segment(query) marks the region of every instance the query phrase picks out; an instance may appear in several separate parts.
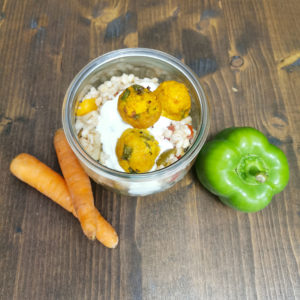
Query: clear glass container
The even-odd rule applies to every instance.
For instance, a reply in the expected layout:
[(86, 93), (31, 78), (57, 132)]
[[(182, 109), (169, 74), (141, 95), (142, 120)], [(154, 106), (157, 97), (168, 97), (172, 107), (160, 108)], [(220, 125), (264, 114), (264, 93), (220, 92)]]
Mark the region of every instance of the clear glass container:
[[(195, 159), (206, 139), (209, 128), (209, 110), (207, 100), (197, 77), (192, 70), (177, 59), (163, 52), (151, 49), (139, 48), (129, 48), (113, 51), (105, 54), (95, 59), (88, 64), (77, 74), (67, 90), (64, 100), (62, 111), (62, 116), (63, 128), (67, 139), (72, 149), (89, 176), (96, 182), (111, 190), (127, 195), (134, 196), (144, 196), (165, 190), (169, 188), (184, 177), (191, 167)], [(192, 144), (183, 157), (171, 165), (165, 168), (147, 173), (135, 174), (131, 174), (114, 170), (102, 165), (87, 154), (80, 144), (75, 129), (75, 107), (77, 100), (81, 98), (91, 86), (97, 87), (102, 83), (114, 76), (121, 76), (123, 73), (132, 74), (141, 78), (147, 77), (150, 78), (157, 77), (160, 82), (167, 80), (174, 80), (184, 83), (188, 89), (190, 94), (192, 103), (191, 112), (193, 127), (196, 131)]]

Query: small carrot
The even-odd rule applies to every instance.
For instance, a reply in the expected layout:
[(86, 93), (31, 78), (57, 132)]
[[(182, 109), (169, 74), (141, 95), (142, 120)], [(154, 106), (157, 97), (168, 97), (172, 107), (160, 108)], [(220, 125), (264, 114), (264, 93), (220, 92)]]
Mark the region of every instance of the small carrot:
[(90, 180), (69, 145), (62, 129), (60, 129), (55, 133), (54, 140), (54, 145), (62, 172), (69, 190), (71, 197), (72, 203), (82, 227), (83, 230), (87, 237), (91, 239), (95, 239), (97, 230), (97, 226), (96, 222), (97, 216)]
[(115, 248), (117, 246), (118, 242), (118, 236), (111, 224), (108, 223), (103, 217), (98, 210), (96, 210), (97, 220), (97, 232), (96, 236), (97, 240), (107, 247), (111, 248)]
[[(62, 176), (57, 173), (36, 158), (26, 153), (22, 153), (13, 159), (10, 166), (10, 170), (17, 178), (33, 187), (70, 212), (72, 212), (76, 218), (77, 216), (72, 204), (71, 197), (65, 181)], [(118, 243), (118, 236), (113, 228), (101, 215), (97, 210), (96, 214), (97, 230), (96, 238), (107, 247), (112, 248), (116, 247)]]
[(71, 197), (68, 190), (66, 183), (62, 176), (57, 173), (40, 161), (34, 157), (26, 153), (22, 153), (15, 157), (12, 161), (10, 165), (10, 170), (17, 178), (33, 187), (43, 194), (45, 195), (70, 212), (76, 215), (71, 201)]

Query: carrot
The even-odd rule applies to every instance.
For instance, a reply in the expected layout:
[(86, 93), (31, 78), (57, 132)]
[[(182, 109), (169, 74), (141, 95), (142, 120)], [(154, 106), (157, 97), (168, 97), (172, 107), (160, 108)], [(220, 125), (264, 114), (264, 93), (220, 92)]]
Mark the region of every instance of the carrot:
[[(72, 204), (71, 197), (65, 181), (62, 176), (57, 173), (34, 157), (23, 152), (13, 159), (10, 166), (10, 170), (17, 178), (33, 187), (70, 212), (72, 212), (76, 218), (77, 216)], [(101, 243), (110, 248), (114, 248), (118, 243), (118, 236), (113, 228), (101, 215), (97, 210), (96, 212), (97, 232), (96, 237)]]
[(118, 236), (114, 229), (103, 217), (98, 210), (96, 210), (97, 220), (97, 231), (96, 236), (97, 240), (107, 247), (111, 248), (115, 248), (117, 246), (118, 242)]
[(62, 129), (60, 129), (55, 133), (54, 140), (54, 145), (62, 172), (69, 190), (71, 197), (72, 203), (82, 227), (83, 230), (87, 237), (91, 239), (95, 239), (97, 230), (97, 226), (96, 222), (97, 216), (90, 180), (69, 145)]
[(15, 157), (12, 161), (10, 165), (10, 171), (18, 178), (22, 181), (28, 184), (57, 203), (68, 211), (76, 215), (71, 201), (71, 197), (68, 190), (67, 186), (63, 177), (44, 164), (34, 157), (26, 153), (22, 153)]

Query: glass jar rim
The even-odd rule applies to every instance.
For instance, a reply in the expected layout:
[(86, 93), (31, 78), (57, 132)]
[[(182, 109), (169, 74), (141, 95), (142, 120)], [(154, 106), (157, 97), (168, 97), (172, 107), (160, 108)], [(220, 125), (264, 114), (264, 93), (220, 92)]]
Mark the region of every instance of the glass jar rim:
[[(203, 146), (209, 131), (209, 108), (206, 96), (195, 73), (191, 69), (176, 58), (162, 51), (146, 48), (124, 48), (106, 53), (94, 59), (81, 69), (70, 84), (64, 98), (62, 112), (62, 122), (64, 131), (68, 142), (73, 151), (80, 160), (96, 173), (103, 173), (115, 177), (137, 181), (141, 181), (146, 178), (150, 179), (154, 177), (163, 176), (170, 172), (174, 171), (183, 164), (187, 164), (193, 160), (198, 153), (197, 150)], [(196, 92), (199, 99), (200, 99), (201, 111), (199, 130), (193, 143), (184, 155), (184, 156), (174, 163), (164, 168), (146, 173), (136, 173), (132, 174), (111, 169), (103, 165), (96, 161), (89, 155), (85, 152), (77, 139), (77, 136), (72, 125), (71, 109), (77, 91), (86, 77), (101, 66), (111, 61), (119, 59), (124, 59), (127, 57), (145, 57), (159, 60), (171, 65), (183, 74), (191, 84)]]

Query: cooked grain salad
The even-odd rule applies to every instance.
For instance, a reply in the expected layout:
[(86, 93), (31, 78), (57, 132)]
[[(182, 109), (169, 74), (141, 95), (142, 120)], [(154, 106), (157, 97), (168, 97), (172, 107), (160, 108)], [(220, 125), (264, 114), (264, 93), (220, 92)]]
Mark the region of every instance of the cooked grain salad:
[[(164, 81), (160, 85), (157, 78), (145, 78), (141, 79), (134, 75), (123, 74), (122, 76), (113, 76), (110, 80), (105, 82), (98, 87), (91, 87), (87, 93), (77, 102), (75, 127), (79, 141), (85, 151), (95, 160), (107, 167), (121, 172), (142, 173), (164, 168), (180, 159), (191, 145), (195, 132), (192, 126), (192, 119), (190, 115), (191, 100), (187, 88), (181, 83), (174, 81)], [(148, 161), (144, 165), (142, 161)]]

